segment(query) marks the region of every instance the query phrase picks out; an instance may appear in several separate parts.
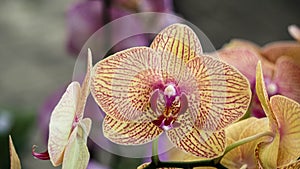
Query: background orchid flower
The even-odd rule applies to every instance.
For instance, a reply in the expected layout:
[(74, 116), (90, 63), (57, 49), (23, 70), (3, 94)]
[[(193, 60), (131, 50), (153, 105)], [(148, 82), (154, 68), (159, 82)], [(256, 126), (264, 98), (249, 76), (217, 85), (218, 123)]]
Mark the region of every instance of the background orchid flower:
[(290, 25), (288, 28), (288, 30), (290, 34), (293, 38), (299, 42), (300, 42), (300, 28), (298, 26), (294, 25)]
[(204, 158), (212, 158), (218, 156), (223, 152), (225, 144), (225, 134), (223, 128), (242, 117), (249, 105), (251, 92), (249, 84), (245, 77), (234, 68), (216, 59), (202, 54), (201, 44), (195, 33), (187, 26), (180, 24), (173, 24), (160, 32), (153, 41), (150, 47), (135, 47), (117, 53), (97, 63), (94, 67), (94, 74), (92, 75), (91, 92), (95, 100), (106, 114), (103, 124), (104, 135), (114, 143), (128, 145), (135, 145), (147, 143), (158, 137), (162, 132), (166, 132), (170, 140), (174, 145), (182, 150)]
[[(237, 147), (229, 152), (222, 158), (221, 163), (221, 164), (227, 168), (234, 169), (239, 169), (244, 168), (251, 169), (255, 169), (257, 164), (257, 160), (255, 156), (255, 151), (257, 144), (258, 144), (266, 139), (270, 139), (269, 138), (263, 137), (245, 144), (238, 147)], [(267, 118), (263, 118), (259, 119), (252, 117), (251, 117), (244, 120), (238, 122), (231, 125), (225, 130), (226, 134), (226, 136), (227, 144), (231, 144), (240, 140), (269, 130), (268, 125), (268, 120)]]
[(300, 136), (299, 138), (300, 130), (300, 104), (286, 97), (278, 95), (271, 97), (270, 102), (265, 88), (264, 80), (261, 65), (260, 61), (257, 67), (256, 88), (257, 94), (260, 101), (265, 112), (269, 120), (269, 125), (270, 129), (274, 134), (274, 138), (266, 142), (262, 142), (257, 145), (256, 155), (259, 161), (258, 162), (259, 166), (265, 168), (282, 168), (294, 166), (299, 166), (300, 161), (296, 159), (298, 159), (300, 155)]
[(15, 147), (14, 147), (12, 139), (10, 135), (9, 136), (9, 143), (10, 159), (10, 168), (13, 169), (21, 169), (21, 165), (20, 160), (17, 153), (16, 152)]
[[(68, 30), (67, 45), (68, 51), (73, 54), (77, 55), (80, 51), (84, 44), (93, 33), (109, 22), (124, 16), (139, 12), (157, 12), (173, 14), (173, 0), (125, 0), (112, 0), (108, 1), (100, 0), (95, 1), (91, 0), (85, 0), (83, 1), (77, 2), (72, 5), (67, 12), (67, 26)], [(150, 39), (148, 35), (138, 35), (129, 38), (125, 40), (118, 44), (114, 44), (114, 51), (122, 50), (130, 47), (137, 46), (149, 45)], [(112, 28), (111, 33), (107, 34), (108, 43), (109, 43), (109, 39), (113, 39), (117, 37), (121, 37), (127, 34), (128, 30), (132, 31), (132, 29), (137, 30), (141, 30), (143, 26), (142, 27), (141, 21), (133, 19), (128, 19), (127, 24), (122, 27), (122, 29), (116, 28)], [(156, 18), (150, 23), (153, 25), (158, 26), (162, 28), (171, 23), (177, 22), (169, 19), (171, 18)]]
[(55, 167), (63, 163), (62, 168), (86, 168), (89, 160), (89, 153), (86, 145), (86, 141), (91, 127), (91, 120), (88, 118), (83, 119), (83, 117), (86, 101), (89, 94), (90, 81), (91, 77), (92, 61), (91, 51), (89, 49), (88, 53), (87, 68), (87, 72), (84, 80), (81, 87), (77, 81), (72, 82), (67, 88), (65, 92), (57, 105), (54, 109), (51, 115), (49, 127), (48, 152), (39, 154), (34, 152), (33, 148), (33, 155), (40, 159), (45, 159), (50, 158), (50, 160)]
[(295, 100), (299, 102), (300, 98), (298, 94), (300, 91), (300, 78), (298, 74), (300, 70), (299, 58), (297, 59), (300, 53), (300, 44), (293, 42), (278, 42), (269, 44), (262, 48), (248, 41), (240, 40), (235, 40), (230, 43), (224, 48), (218, 52), (220, 59), (235, 67), (243, 73), (247, 77), (250, 82), (253, 93), (253, 99), (251, 107), (252, 114), (257, 117), (264, 117), (265, 115), (260, 105), (260, 103), (255, 92), (255, 75), (256, 65), (259, 59), (262, 61), (262, 66), (264, 74), (267, 92), (270, 97), (276, 94), (280, 94), (286, 96)]

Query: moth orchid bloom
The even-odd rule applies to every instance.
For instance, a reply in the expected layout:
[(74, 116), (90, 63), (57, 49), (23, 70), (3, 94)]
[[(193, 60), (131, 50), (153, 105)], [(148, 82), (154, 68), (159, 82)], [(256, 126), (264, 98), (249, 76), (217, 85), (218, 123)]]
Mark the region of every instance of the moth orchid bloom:
[(48, 152), (42, 153), (36, 153), (33, 146), (33, 154), (36, 158), (41, 159), (49, 159), (55, 167), (62, 164), (62, 168), (71, 168), (84, 169), (87, 167), (89, 159), (89, 153), (88, 149), (86, 145), (87, 138), (91, 127), (91, 120), (88, 118), (83, 118), (86, 101), (90, 91), (89, 92), (91, 78), (92, 60), (91, 50), (88, 50), (87, 68), (87, 72), (81, 87), (78, 82), (74, 81), (67, 87), (66, 91), (54, 109), (51, 115), (49, 127)]
[[(255, 156), (255, 151), (257, 144), (258, 144), (266, 139), (270, 139), (267, 137), (263, 137), (247, 143), (243, 145), (239, 146), (234, 149), (230, 151), (222, 158), (221, 163), (221, 164), (227, 168), (234, 169), (254, 169), (256, 168), (257, 160)], [(238, 122), (231, 125), (227, 128), (225, 129), (227, 144), (231, 144), (236, 142), (242, 139), (264, 132), (269, 131), (268, 124), (268, 120), (267, 118), (263, 118), (259, 119), (252, 117), (251, 117), (244, 120)]]
[(267, 92), (269, 96), (279, 94), (283, 95), (300, 102), (300, 96), (296, 93), (300, 93), (300, 76), (297, 76), (300, 70), (299, 57), (297, 60), (296, 56), (300, 54), (300, 44), (293, 42), (278, 42), (271, 44), (266, 45), (265, 47), (261, 48), (254, 44), (250, 42), (242, 40), (234, 40), (218, 52), (220, 59), (235, 67), (243, 74), (247, 77), (250, 82), (253, 93), (253, 98), (251, 107), (251, 111), (254, 116), (259, 118), (266, 117), (260, 105), (260, 103), (255, 92), (255, 77), (256, 67), (258, 60), (261, 60), (265, 79), (265, 83)]
[(298, 26), (294, 25), (290, 25), (288, 28), (288, 30), (290, 34), (293, 38), (299, 42), (300, 42), (300, 28)]
[(204, 158), (212, 158), (220, 155), (224, 151), (225, 141), (224, 128), (243, 116), (248, 107), (251, 94), (249, 84), (245, 77), (234, 68), (214, 58), (202, 54), (202, 50), (200, 42), (196, 35), (188, 26), (180, 24), (173, 24), (161, 31), (154, 39), (150, 47), (135, 47), (117, 53), (97, 63), (94, 67), (91, 85), (91, 92), (97, 103), (106, 114), (103, 123), (103, 131), (105, 136), (114, 143), (126, 145), (138, 145), (150, 142), (164, 132), (175, 146), (182, 150)]
[(270, 130), (274, 133), (274, 138), (267, 141), (262, 142), (257, 145), (256, 156), (258, 160), (258, 164), (260, 168), (292, 168), (296, 166), (300, 167), (300, 160), (296, 160), (299, 158), (300, 154), (300, 107), (299, 103), (288, 98), (283, 96), (279, 95), (272, 96), (269, 100), (266, 90), (263, 76), (262, 71), (261, 64), (259, 61), (257, 68), (256, 85), (256, 89), (258, 97), (267, 116), (269, 120), (269, 126)]

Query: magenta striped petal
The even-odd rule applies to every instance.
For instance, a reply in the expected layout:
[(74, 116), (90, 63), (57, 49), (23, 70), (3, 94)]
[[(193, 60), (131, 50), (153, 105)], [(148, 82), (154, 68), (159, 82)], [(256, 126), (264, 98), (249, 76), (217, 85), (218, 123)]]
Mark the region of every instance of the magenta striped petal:
[(163, 130), (158, 127), (151, 122), (138, 123), (132, 122), (122, 122), (111, 117), (107, 116), (104, 118), (103, 125), (103, 130), (104, 136), (113, 142), (118, 144), (127, 145), (138, 145), (147, 143), (153, 140), (159, 136), (163, 131)]
[(167, 132), (167, 134), (172, 142), (180, 149), (186, 152), (191, 153), (194, 155), (205, 158), (214, 158), (221, 155), (223, 152), (225, 148), (225, 134), (224, 130), (212, 132), (201, 130), (196, 129), (198, 128), (193, 128), (189, 133), (185, 134), (185, 137), (181, 139), (178, 139), (182, 137), (176, 134), (176, 129), (171, 130)]
[(123, 121), (150, 121), (156, 118), (156, 116), (150, 108), (149, 100), (155, 84), (162, 81), (159, 65), (159, 60), (155, 51), (150, 48), (144, 47), (137, 47), (136, 48), (132, 48), (117, 53), (97, 63), (94, 68), (94, 74), (92, 78), (91, 91), (95, 99), (98, 104), (106, 114), (116, 119)]
[(208, 56), (201, 56), (195, 58), (188, 62), (189, 72), (194, 76), (190, 77), (187, 75), (184, 77), (188, 78), (182, 82), (179, 86), (186, 86), (183, 90), (186, 94), (188, 98), (189, 111), (192, 115), (197, 114), (195, 125), (200, 129), (204, 129), (210, 131), (219, 130), (227, 126), (242, 117), (248, 108), (250, 102), (251, 92), (248, 80), (236, 69), (216, 59), (214, 59)]

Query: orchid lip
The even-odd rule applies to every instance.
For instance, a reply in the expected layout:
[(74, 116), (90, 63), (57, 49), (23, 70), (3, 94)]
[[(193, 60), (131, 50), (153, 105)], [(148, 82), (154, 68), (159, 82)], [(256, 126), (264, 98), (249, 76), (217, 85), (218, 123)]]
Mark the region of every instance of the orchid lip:
[(39, 153), (35, 152), (35, 150), (37, 147), (35, 144), (32, 148), (32, 154), (36, 159), (45, 160), (49, 160), (50, 158), (50, 157), (47, 149), (45, 152)]

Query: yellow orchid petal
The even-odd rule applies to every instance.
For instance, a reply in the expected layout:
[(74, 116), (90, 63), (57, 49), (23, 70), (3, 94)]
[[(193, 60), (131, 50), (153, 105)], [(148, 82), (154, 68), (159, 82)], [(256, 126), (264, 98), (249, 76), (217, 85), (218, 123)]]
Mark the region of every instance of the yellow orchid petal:
[(90, 49), (88, 49), (87, 64), (87, 68), (85, 77), (82, 83), (81, 89), (80, 92), (80, 99), (78, 101), (76, 116), (77, 116), (78, 120), (82, 119), (84, 112), (85, 106), (87, 99), (88, 96), (90, 91), (91, 76), (92, 68), (92, 53)]
[(258, 165), (259, 165), (264, 168), (276, 168), (277, 165), (278, 151), (280, 136), (278, 128), (278, 124), (275, 116), (272, 110), (271, 106), (266, 90), (262, 71), (261, 62), (259, 61), (257, 66), (256, 75), (256, 92), (259, 99), (263, 108), (265, 113), (267, 116), (269, 120), (269, 124), (270, 128), (274, 134), (274, 136), (273, 140), (262, 142), (257, 145), (256, 152), (256, 156), (258, 159)]
[(220, 156), (223, 152), (225, 148), (225, 134), (224, 130), (217, 131), (213, 132), (201, 130), (199, 130), (196, 128), (192, 129), (189, 133), (186, 133), (184, 138), (180, 139), (176, 136), (178, 136), (177, 132), (177, 128), (170, 130), (167, 133), (167, 134), (171, 142), (175, 144), (178, 148), (185, 152), (190, 153), (196, 156), (204, 158), (214, 158)]
[(90, 118), (85, 118), (81, 120), (79, 124), (81, 126), (82, 130), (82, 133), (81, 130), (78, 132), (78, 135), (83, 138), (85, 139), (83, 140), (87, 140), (89, 134), (91, 129), (92, 121)]
[(14, 147), (12, 139), (10, 135), (9, 136), (9, 142), (10, 158), (10, 169), (21, 169), (21, 164), (17, 153), (16, 152), (15, 147)]
[(204, 129), (210, 131), (218, 130), (223, 128), (236, 121), (244, 115), (250, 103), (251, 94), (250, 85), (248, 81), (239, 71), (227, 64), (219, 60), (206, 56), (201, 56), (193, 59), (188, 62), (189, 71), (197, 81), (193, 83), (188, 79), (182, 82), (182, 86), (187, 86), (186, 88), (194, 89), (189, 91), (185, 91), (188, 99), (189, 111), (193, 114), (198, 114), (196, 122), (196, 126), (200, 129)]
[(49, 131), (48, 148), (50, 159), (53, 165), (56, 166), (60, 165), (62, 163), (63, 155), (65, 148), (65, 147), (68, 143), (68, 141), (71, 131), (75, 115), (78, 100), (80, 93), (80, 84), (77, 82), (72, 82), (68, 87), (57, 105), (54, 109), (50, 118)]
[(86, 145), (86, 140), (82, 137), (81, 133), (84, 133), (83, 128), (79, 125), (75, 127), (70, 136), (70, 138), (65, 150), (64, 155), (62, 167), (62, 169), (86, 169), (88, 164), (89, 159), (90, 157), (88, 149)]
[(174, 24), (169, 26), (160, 32), (155, 38), (150, 46), (153, 49), (163, 55), (161, 58), (161, 63), (163, 68), (166, 68), (167, 73), (174, 74), (180, 74), (183, 68), (188, 61), (193, 58), (201, 54), (202, 54), (202, 48), (199, 40), (197, 36), (192, 29), (185, 25), (181, 24)]
[(268, 59), (266, 60), (272, 61), (270, 62), (276, 63), (276, 60), (282, 56), (289, 56), (293, 58), (296, 63), (300, 64), (300, 59), (299, 61), (300, 55), (300, 43), (291, 41), (283, 41), (281, 42), (275, 42), (265, 45), (262, 49), (262, 55)]
[(270, 125), (271, 129), (275, 132), (277, 129), (278, 131), (278, 125), (274, 114), (271, 108), (270, 102), (268, 96), (265, 85), (264, 80), (261, 64), (260, 60), (257, 65), (256, 74), (256, 93), (262, 106), (264, 111), (266, 115), (270, 121)]
[(279, 166), (290, 163), (291, 162), (297, 160), (300, 154), (300, 136), (299, 138), (300, 130), (300, 104), (286, 97), (278, 95), (272, 97), (270, 101), (272, 106), (273, 111), (276, 117), (279, 124), (280, 136), (280, 141), (278, 159), (278, 163), (277, 161), (278, 166)]
[(158, 127), (151, 122), (145, 122), (141, 123), (133, 122), (124, 122), (120, 121), (108, 116), (107, 115), (104, 119), (103, 124), (103, 130), (104, 136), (113, 142), (118, 144), (127, 145), (138, 145), (147, 143), (153, 140), (159, 136), (163, 131), (163, 130)]
[(277, 168), (281, 169), (299, 169), (300, 167), (300, 160), (293, 162)]
[(299, 42), (300, 42), (300, 28), (298, 26), (294, 25), (290, 25), (288, 28), (288, 31), (293, 38)]
[(155, 119), (156, 117), (154, 113), (150, 112), (149, 101), (155, 82), (162, 80), (160, 70), (161, 72), (160, 63), (157, 54), (153, 49), (146, 47), (135, 47), (117, 53), (97, 63), (94, 67), (94, 74), (92, 78), (91, 88), (91, 92), (98, 104), (106, 114), (116, 119), (123, 121), (150, 121)]
[[(232, 150), (225, 155), (222, 159), (221, 164), (227, 167), (228, 168), (236, 168), (238, 169), (244, 166), (244, 167), (251, 168), (255, 168), (256, 164), (255, 150), (256, 146), (259, 142), (264, 141), (270, 138), (261, 138), (256, 140), (255, 140), (240, 146)], [(246, 119), (233, 124), (226, 128), (227, 145), (229, 145), (241, 139), (242, 139), (258, 134), (262, 132), (268, 131), (268, 119), (264, 118), (260, 119), (257, 119), (253, 117)]]

